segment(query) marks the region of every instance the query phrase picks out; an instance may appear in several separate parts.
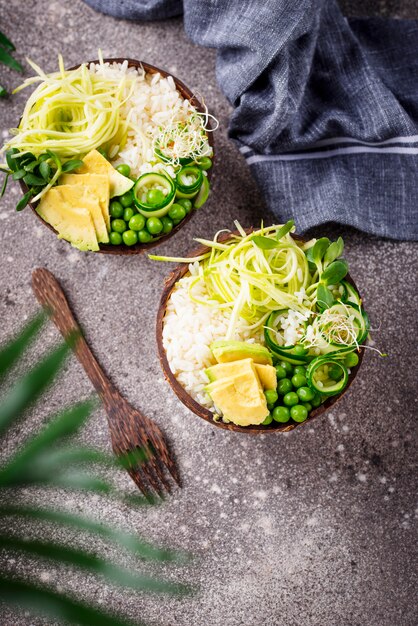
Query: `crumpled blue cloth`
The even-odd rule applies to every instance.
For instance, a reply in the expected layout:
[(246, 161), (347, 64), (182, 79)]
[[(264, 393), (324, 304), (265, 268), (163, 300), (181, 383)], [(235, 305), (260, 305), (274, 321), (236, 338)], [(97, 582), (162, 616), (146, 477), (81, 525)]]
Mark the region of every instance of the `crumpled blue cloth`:
[(229, 133), (245, 157), (270, 209), (281, 223), (294, 216), (299, 231), (330, 221), (346, 224), (377, 235), (398, 239), (418, 240), (418, 20), (345, 19), (335, 0), (148, 0), (84, 0), (94, 8), (121, 18), (144, 20), (167, 18), (184, 13), (185, 30), (194, 43), (217, 49), (217, 79), (227, 98), (235, 107), (230, 123)]

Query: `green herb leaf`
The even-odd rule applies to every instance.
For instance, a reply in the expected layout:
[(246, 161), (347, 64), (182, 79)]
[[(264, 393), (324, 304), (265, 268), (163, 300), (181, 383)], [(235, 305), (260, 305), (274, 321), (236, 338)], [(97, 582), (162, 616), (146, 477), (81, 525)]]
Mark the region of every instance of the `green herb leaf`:
[(348, 272), (348, 264), (343, 258), (332, 263), (326, 268), (322, 274), (320, 279), (324, 284), (329, 285), (335, 285), (341, 281), (345, 277)]
[(273, 249), (277, 247), (278, 247), (279, 243), (278, 241), (264, 236), (257, 235), (252, 238), (252, 240), (260, 249), (267, 250)]
[(37, 168), (39, 164), (37, 160), (33, 160), (33, 161), (26, 162), (23, 167), (26, 171), (27, 172), (32, 172)]
[(62, 172), (66, 172), (67, 173), (73, 171), (77, 169), (83, 165), (83, 161), (78, 159), (74, 159), (72, 160), (66, 161), (62, 166)]
[(33, 196), (33, 194), (31, 190), (27, 192), (24, 195), (17, 204), (16, 207), (16, 211), (20, 211), (24, 209), (30, 201)]
[(22, 65), (16, 60), (5, 50), (1, 48), (0, 49), (0, 63), (4, 64), (12, 69), (21, 73), (23, 73), (24, 70)]
[(322, 311), (326, 309), (331, 307), (335, 302), (334, 298), (331, 292), (324, 284), (320, 283), (317, 289), (317, 302), (318, 308)]
[(319, 266), (325, 253), (327, 249), (330, 244), (330, 240), (326, 237), (317, 240), (314, 245), (312, 249), (312, 259), (315, 264)]
[(23, 179), (26, 175), (27, 173), (25, 169), (20, 169), (16, 171), (12, 174), (12, 176), (13, 180), (17, 181)]
[(342, 255), (344, 247), (343, 239), (340, 236), (337, 241), (331, 243), (325, 254), (324, 259), (324, 264), (329, 264)]
[(7, 90), (1, 85), (0, 86), (0, 97), (3, 98), (7, 96), (8, 94)]
[(286, 235), (290, 232), (294, 225), (294, 221), (295, 220), (291, 219), (278, 230), (276, 236), (277, 241), (279, 241)]
[(10, 175), (8, 172), (4, 178), (4, 179), (0, 194), (0, 198), (2, 198), (4, 196), (7, 186), (8, 180)]
[(16, 148), (12, 148), (12, 149), (7, 150), (5, 154), (6, 160), (8, 166), (12, 172), (16, 172), (19, 168), (19, 166), (18, 162), (16, 158), (13, 158), (13, 155), (18, 154), (19, 152)]
[(15, 51), (15, 47), (13, 43), (7, 38), (5, 34), (0, 31), (0, 46), (10, 51)]
[(29, 186), (44, 186), (45, 182), (42, 178), (35, 175), (31, 173), (25, 173), (25, 175), (23, 178), (24, 182)]
[(42, 177), (45, 181), (49, 180), (51, 176), (51, 168), (49, 164), (48, 164), (46, 160), (42, 160), (39, 164), (39, 172)]

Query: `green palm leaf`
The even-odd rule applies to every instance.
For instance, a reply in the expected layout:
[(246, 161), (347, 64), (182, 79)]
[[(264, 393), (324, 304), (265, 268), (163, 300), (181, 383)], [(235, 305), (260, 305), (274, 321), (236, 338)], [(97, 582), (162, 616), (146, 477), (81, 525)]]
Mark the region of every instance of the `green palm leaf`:
[[(4, 517), (9, 516), (18, 516), (25, 518), (55, 523), (72, 528), (89, 532), (96, 536), (100, 536), (105, 539), (117, 545), (131, 553), (144, 559), (171, 562), (184, 563), (190, 559), (186, 556), (169, 550), (156, 548), (149, 544), (140, 540), (134, 535), (99, 523), (94, 520), (65, 512), (15, 505), (3, 505), (0, 510), (0, 516)], [(148, 502), (144, 497), (144, 503)]]
[[(96, 403), (90, 400), (75, 405), (50, 418), (41, 431), (23, 444), (0, 470), (0, 519), (11, 518), (20, 522), (10, 527), (21, 529), (23, 522), (47, 522), (89, 533), (93, 539), (99, 537), (139, 558), (157, 561), (187, 562), (188, 556), (157, 548), (131, 534), (102, 524), (94, 520), (70, 513), (37, 508), (23, 503), (16, 504), (13, 490), (37, 485), (48, 489), (56, 487), (95, 493), (132, 506), (150, 504), (144, 496), (119, 494), (107, 480), (93, 474), (90, 465), (118, 470), (143, 461), (146, 456), (142, 450), (134, 451), (124, 458), (116, 459), (89, 447), (71, 445), (67, 438), (77, 435)], [(0, 550), (12, 553), (18, 552), (31, 557), (69, 564), (91, 574), (100, 576), (110, 583), (146, 592), (180, 594), (191, 590), (184, 585), (162, 581), (123, 568), (84, 549), (59, 545), (53, 541), (27, 540), (6, 531), (0, 537)], [(17, 580), (15, 573), (12, 578), (0, 577), (0, 600), (44, 614), (57, 620), (92, 626), (133, 626), (121, 618), (108, 615), (98, 608), (77, 602), (51, 589), (39, 587), (34, 583)], [(36, 365), (4, 393), (0, 406), (0, 434), (22, 416), (55, 379), (69, 351), (69, 346), (64, 344), (46, 354)], [(17, 338), (0, 350), (0, 384), (37, 334), (42, 324), (42, 317), (37, 317), (24, 328)]]
[(30, 407), (41, 394), (52, 383), (69, 352), (69, 347), (65, 344), (61, 345), (43, 359), (27, 374), (15, 384), (2, 401), (0, 405), (0, 434), (5, 431), (12, 422), (20, 418), (25, 410)]
[(135, 621), (135, 623), (105, 614), (101, 609), (90, 607), (70, 599), (56, 592), (20, 581), (7, 579), (0, 576), (0, 598), (3, 602), (14, 605), (20, 608), (26, 608), (54, 618), (83, 626), (142, 626), (142, 622)]
[(7, 345), (2, 349), (0, 349), (0, 379), (12, 368), (15, 363), (22, 355), (38, 333), (45, 319), (44, 313), (35, 317), (22, 331), (15, 340)]

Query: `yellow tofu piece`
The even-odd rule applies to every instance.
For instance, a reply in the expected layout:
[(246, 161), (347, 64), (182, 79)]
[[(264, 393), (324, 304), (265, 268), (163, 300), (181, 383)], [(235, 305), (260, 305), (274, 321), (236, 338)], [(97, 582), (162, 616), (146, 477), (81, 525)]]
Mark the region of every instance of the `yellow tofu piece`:
[(91, 150), (83, 159), (83, 165), (76, 171), (80, 174), (107, 174), (109, 181), (109, 187), (110, 197), (120, 196), (132, 188), (134, 182), (121, 174), (107, 161), (107, 159), (96, 150)]
[[(61, 175), (59, 180), (60, 186), (72, 186), (81, 190), (84, 198), (98, 201), (103, 219), (101, 221), (98, 215), (92, 215), (95, 226), (99, 229), (97, 232), (99, 242), (104, 243), (109, 242), (108, 233), (110, 229), (109, 198), (109, 180), (107, 174), (78, 174), (70, 173)], [(103, 220), (105, 228), (103, 230)]]
[(77, 207), (70, 204), (65, 194), (62, 194), (58, 187), (50, 189), (42, 198), (36, 209), (39, 215), (55, 229), (58, 233), (58, 237), (66, 240), (79, 249), (85, 251), (90, 250), (96, 252), (99, 248), (96, 232), (91, 215), (88, 209), (83, 207)]

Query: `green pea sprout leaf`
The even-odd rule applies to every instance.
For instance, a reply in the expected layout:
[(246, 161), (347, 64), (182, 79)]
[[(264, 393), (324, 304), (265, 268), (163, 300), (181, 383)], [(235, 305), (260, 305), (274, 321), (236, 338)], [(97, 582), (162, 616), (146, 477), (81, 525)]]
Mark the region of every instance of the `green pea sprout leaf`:
[(317, 290), (317, 301), (319, 310), (324, 310), (331, 307), (335, 302), (334, 298), (330, 290), (323, 283), (319, 283)]
[(345, 277), (348, 272), (348, 264), (344, 259), (340, 259), (330, 264), (324, 271), (321, 276), (321, 282), (327, 285), (334, 285), (341, 281)]
[(330, 244), (330, 240), (326, 237), (324, 237), (317, 240), (314, 245), (312, 249), (312, 261), (319, 267), (326, 251)]
[(258, 235), (257, 235), (252, 238), (252, 240), (260, 249), (267, 250), (276, 248), (279, 244), (279, 241), (264, 236)]
[(336, 241), (331, 243), (325, 253), (324, 258), (324, 264), (330, 264), (336, 259), (341, 256), (344, 248), (344, 244), (343, 240), (340, 236)]
[(280, 241), (284, 236), (290, 232), (294, 225), (294, 221), (295, 220), (291, 219), (278, 230), (276, 236), (277, 241)]

